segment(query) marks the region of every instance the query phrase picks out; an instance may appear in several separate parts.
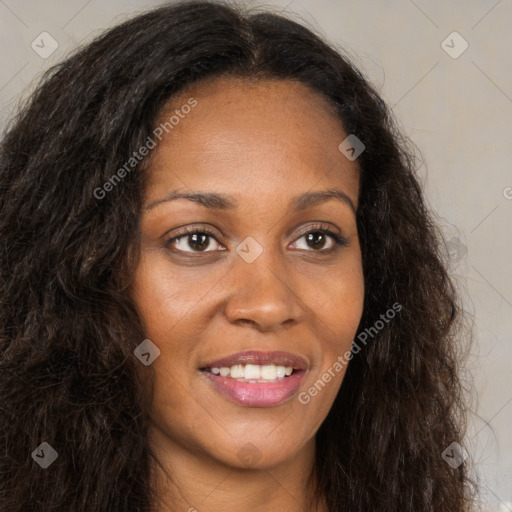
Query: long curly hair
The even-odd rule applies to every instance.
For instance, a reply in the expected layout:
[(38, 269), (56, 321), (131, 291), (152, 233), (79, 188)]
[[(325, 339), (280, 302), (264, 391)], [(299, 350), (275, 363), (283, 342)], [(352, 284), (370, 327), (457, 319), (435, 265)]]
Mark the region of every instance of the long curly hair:
[[(359, 157), (361, 183), (357, 222), (363, 258), (365, 301), (358, 335), (373, 325), (395, 302), (402, 310), (363, 345), (351, 360), (335, 403), (316, 435), (317, 498), (324, 500), (329, 511), (452, 512), (469, 510), (473, 489), (466, 462), (453, 469), (441, 455), (452, 442), (462, 442), (466, 426), (466, 400), (460, 370), (461, 305), (444, 259), (442, 236), (427, 205), (417, 175), (417, 157), (374, 87), (342, 52), (302, 24), (284, 16), (211, 1), (190, 1), (153, 9), (111, 29), (46, 72), (36, 90), (11, 121), (3, 135), (0, 148), (0, 283), (0, 510), (11, 512), (143, 512), (151, 510), (150, 466), (155, 457), (147, 440), (153, 377), (151, 365), (143, 370), (133, 351), (146, 336), (128, 289), (139, 259), (140, 242), (138, 225), (145, 183), (144, 162), (101, 198), (95, 192), (145, 143), (168, 99), (192, 83), (220, 76), (291, 80), (305, 84), (328, 99), (348, 133), (354, 133), (367, 147)], [(46, 470), (35, 463), (34, 451), (45, 441), (59, 454)]]

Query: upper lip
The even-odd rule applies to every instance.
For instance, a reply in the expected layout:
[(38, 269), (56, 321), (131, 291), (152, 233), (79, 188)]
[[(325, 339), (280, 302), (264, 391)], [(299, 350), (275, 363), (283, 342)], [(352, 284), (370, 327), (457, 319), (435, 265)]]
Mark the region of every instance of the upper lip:
[(265, 352), (253, 350), (233, 354), (224, 358), (209, 362), (201, 366), (202, 369), (211, 368), (231, 367), (238, 364), (274, 365), (279, 366), (291, 367), (296, 370), (305, 370), (308, 366), (307, 361), (302, 357), (298, 355), (282, 351), (269, 351)]

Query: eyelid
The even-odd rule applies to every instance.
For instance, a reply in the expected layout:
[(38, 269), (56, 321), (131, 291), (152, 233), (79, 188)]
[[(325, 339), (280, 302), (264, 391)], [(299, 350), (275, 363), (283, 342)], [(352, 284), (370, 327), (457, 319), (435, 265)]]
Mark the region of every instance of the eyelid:
[(295, 239), (294, 240), (311, 232), (318, 232), (316, 231), (325, 232), (329, 232), (329, 236), (336, 235), (341, 238), (344, 238), (339, 230), (331, 225), (327, 223), (319, 221), (312, 221), (315, 223), (311, 225), (307, 225), (300, 229)]
[(172, 236), (167, 239), (172, 240), (183, 236), (198, 233), (204, 233), (209, 235), (217, 239), (217, 234), (215, 229), (206, 224), (199, 224), (191, 226), (185, 226), (177, 230)]

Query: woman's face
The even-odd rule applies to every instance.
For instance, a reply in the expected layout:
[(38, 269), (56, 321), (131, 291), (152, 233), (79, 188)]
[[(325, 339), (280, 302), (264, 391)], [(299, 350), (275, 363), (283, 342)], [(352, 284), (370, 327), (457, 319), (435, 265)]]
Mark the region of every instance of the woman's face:
[[(225, 78), (195, 85), (173, 99), (172, 108), (161, 117), (164, 123), (178, 109), (182, 114), (170, 124), (151, 155), (144, 209), (141, 215), (142, 254), (131, 292), (147, 329), (147, 336), (161, 353), (153, 362), (156, 378), (152, 409), (152, 441), (160, 450), (182, 459), (191, 455), (237, 467), (271, 468), (313, 447), (315, 433), (326, 416), (341, 385), (345, 369), (333, 369), (350, 348), (362, 314), (364, 290), (361, 256), (355, 217), (360, 173), (357, 162), (348, 160), (337, 147), (347, 136), (338, 118), (329, 111), (323, 98), (303, 85), (285, 81), (266, 81), (257, 83)], [(197, 103), (192, 109), (179, 109), (193, 97)], [(194, 194), (189, 198), (175, 198), (177, 194)], [(317, 194), (331, 191), (329, 198)], [(321, 233), (324, 228), (335, 235)], [(187, 234), (185, 228), (198, 233)]]

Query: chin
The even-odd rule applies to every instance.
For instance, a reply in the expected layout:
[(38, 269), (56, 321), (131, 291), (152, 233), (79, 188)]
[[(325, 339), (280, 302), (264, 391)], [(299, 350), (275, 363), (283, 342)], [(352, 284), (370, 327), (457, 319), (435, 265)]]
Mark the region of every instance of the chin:
[[(294, 459), (298, 452), (302, 452), (308, 442), (304, 442), (289, 436), (285, 439), (275, 437), (271, 440), (260, 432), (252, 437), (247, 436), (246, 441), (240, 442), (231, 441), (224, 451), (219, 453), (218, 449), (215, 458), (228, 466), (241, 469), (269, 470)], [(313, 443), (314, 439), (310, 441)]]

